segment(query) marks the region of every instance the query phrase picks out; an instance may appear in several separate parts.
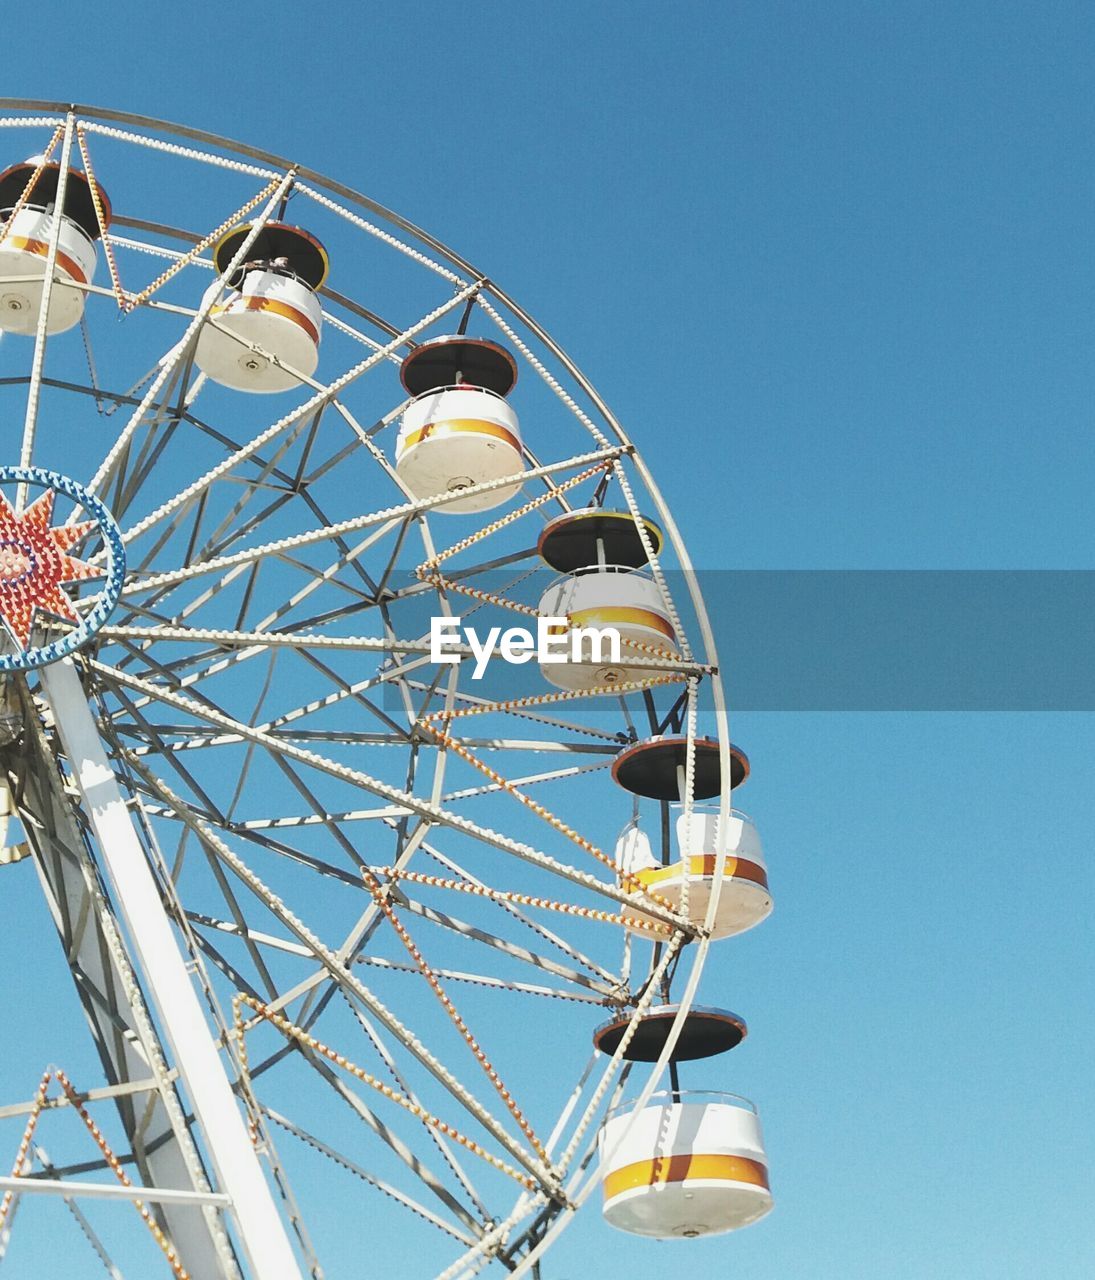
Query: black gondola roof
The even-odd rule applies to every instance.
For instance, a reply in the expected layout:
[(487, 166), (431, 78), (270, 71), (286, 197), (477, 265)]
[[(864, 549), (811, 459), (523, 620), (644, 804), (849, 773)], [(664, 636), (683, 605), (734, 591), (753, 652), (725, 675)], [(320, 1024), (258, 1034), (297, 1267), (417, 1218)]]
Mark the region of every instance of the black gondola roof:
[[(747, 1035), (747, 1025), (740, 1016), (722, 1009), (694, 1006), (687, 1013), (679, 1036), (669, 1058), (671, 1062), (690, 1061), (709, 1057), (734, 1049)], [(654, 1062), (659, 1058), (679, 1009), (677, 1005), (652, 1007), (640, 1021), (622, 1056), (627, 1061)], [(595, 1049), (609, 1056), (615, 1053), (633, 1016), (631, 1012), (621, 1014), (598, 1027), (593, 1036)]]
[(457, 335), (435, 337), (420, 344), (405, 357), (401, 369), (401, 381), (411, 395), (417, 396), (436, 389), (455, 385), (459, 381), (506, 396), (517, 382), (518, 370), (514, 358), (503, 346), (485, 339)]
[[(329, 261), (326, 249), (316, 237), (299, 227), (280, 223), (267, 223), (258, 233), (248, 253), (248, 261), (270, 261), (280, 258), (286, 259), (290, 270), (313, 290), (318, 290), (326, 280), (329, 269)], [(212, 252), (217, 271), (224, 273), (253, 225), (248, 223), (233, 228), (220, 238)], [(240, 272), (228, 281), (230, 287), (238, 287)]]
[[(538, 541), (538, 552), (547, 564), (559, 572), (571, 572), (598, 564), (598, 541), (603, 545), (605, 564), (640, 568), (647, 564), (647, 556), (631, 512), (612, 511), (594, 507), (561, 513), (544, 527)], [(655, 553), (659, 555), (664, 537), (659, 527), (644, 516), (643, 525)]]
[[(66, 185), (64, 215), (83, 229), (91, 239), (98, 239), (101, 235), (93, 200), (90, 182), (83, 171), (71, 168)], [(0, 173), (0, 209), (10, 209), (18, 202), (37, 167), (37, 160), (32, 159), (12, 166)], [(44, 206), (55, 203), (60, 174), (60, 164), (52, 163), (45, 167), (39, 176), (28, 198), (29, 203), (36, 206)], [(96, 184), (103, 211), (105, 225), (110, 226), (112, 205), (102, 185)]]
[[(679, 801), (678, 768), (686, 765), (687, 741), (684, 736), (658, 736), (629, 746), (616, 757), (611, 770), (613, 779), (626, 790), (644, 797), (666, 801)], [(722, 782), (718, 741), (706, 738), (696, 738), (695, 747), (694, 799), (708, 799), (720, 794)], [(749, 760), (741, 749), (731, 743), (730, 748), (732, 789), (741, 786), (749, 775)]]

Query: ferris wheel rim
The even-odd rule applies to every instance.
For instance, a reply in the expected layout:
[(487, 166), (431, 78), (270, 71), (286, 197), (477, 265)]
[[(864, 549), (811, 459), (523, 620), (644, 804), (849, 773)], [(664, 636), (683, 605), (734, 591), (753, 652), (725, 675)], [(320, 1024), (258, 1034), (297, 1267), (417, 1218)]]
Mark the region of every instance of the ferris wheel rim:
[(62, 101), (21, 99), (0, 97), (0, 110), (42, 112), (63, 117), (71, 114), (123, 125), (139, 126), (231, 151), (282, 170), (294, 169), (303, 178), (386, 219), (445, 256), (452, 265), (476, 278), (489, 279), (444, 243), (404, 217), (356, 189), (329, 177), (323, 172), (298, 163), (283, 156), (209, 131), (142, 114)]

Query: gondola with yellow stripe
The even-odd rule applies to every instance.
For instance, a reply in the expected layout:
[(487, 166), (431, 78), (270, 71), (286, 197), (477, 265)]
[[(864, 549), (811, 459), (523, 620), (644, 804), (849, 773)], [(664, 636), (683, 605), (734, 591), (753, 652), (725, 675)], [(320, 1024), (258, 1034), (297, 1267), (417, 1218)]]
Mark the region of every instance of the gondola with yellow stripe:
[[(330, 269), (326, 250), (316, 237), (301, 228), (271, 221), (261, 228), (250, 245), (245, 262), (228, 276), (224, 276), (251, 231), (251, 224), (241, 224), (225, 234), (213, 249), (214, 262), (229, 292), (214, 304), (197, 342), (195, 364), (214, 382), (243, 392), (267, 394), (291, 390), (318, 367), (323, 312), (317, 295)], [(219, 294), (224, 286), (219, 282), (214, 287)]]
[(419, 345), (404, 359), (400, 374), (405, 388), (414, 398), (404, 412), (396, 447), (395, 470), (413, 498), (429, 498), (448, 493), (452, 497), (437, 508), (440, 513), (460, 515), (489, 510), (505, 503), (521, 489), (521, 480), (484, 492), (460, 496), (473, 487), (522, 473), (526, 467), (518, 417), (506, 398), (517, 381), (517, 366), (510, 353), (497, 343), (460, 334), (433, 338)]
[[(38, 326), (44, 291), (46, 264), (58, 214), (56, 206), (60, 182), (60, 165), (35, 156), (0, 173), (0, 331), (33, 336)], [(94, 203), (97, 195), (105, 226), (110, 223), (110, 202), (101, 186), (94, 191), (86, 174), (70, 168), (65, 181), (64, 206), (59, 219), (54, 284), (51, 291), (46, 332), (51, 335), (67, 331), (79, 323), (85, 309), (85, 288), (93, 279), (101, 230)]]
[[(674, 855), (659, 865), (637, 820), (628, 824), (618, 841), (616, 857), (625, 890), (635, 897), (636, 907), (624, 909), (624, 925), (640, 933), (653, 919), (642, 910), (643, 894), (650, 892), (679, 909), (687, 898), (687, 916), (696, 926), (704, 923), (715, 882), (719, 830), (718, 795), (721, 788), (719, 745), (712, 739), (698, 738), (694, 746), (694, 803), (686, 809), (683, 803), (683, 780), (687, 765), (687, 742), (683, 736), (653, 736), (622, 751), (613, 763), (612, 774), (617, 783), (636, 795), (659, 800), (677, 810), (671, 825), (675, 835)], [(753, 928), (771, 914), (772, 901), (765, 858), (758, 829), (747, 815), (732, 807), (728, 811), (720, 893), (710, 934), (714, 940), (730, 937)], [(738, 747), (730, 746), (731, 786), (740, 785), (749, 774), (748, 760)]]
[[(719, 1055), (737, 1047), (747, 1035), (746, 1022), (730, 1011), (694, 1005), (682, 1012), (678, 1005), (649, 1007), (638, 1019), (629, 1011), (621, 1012), (594, 1032), (595, 1049), (631, 1062), (668, 1062), (671, 1089), (651, 1096), (642, 1107), (623, 1101), (609, 1112), (599, 1137), (604, 1218), (618, 1230), (659, 1239), (693, 1238), (730, 1232), (757, 1221), (772, 1208), (767, 1159), (755, 1106), (738, 1095), (681, 1089), (679, 1064)], [(641, 908), (648, 893), (715, 938), (727, 937), (759, 923), (771, 910), (766, 869), (754, 825), (730, 806), (734, 788), (748, 777), (749, 761), (737, 747), (729, 746), (729, 777), (718, 742), (705, 738), (689, 739), (677, 733), (637, 741), (618, 755), (611, 770), (615, 782), (637, 798), (635, 814), (616, 846), (620, 883), (637, 905), (623, 907), (623, 923), (642, 937), (641, 923), (655, 923)], [(640, 799), (660, 802), (663, 854), (659, 863), (639, 822)], [(725, 789), (729, 817), (722, 852), (719, 848), (719, 804), (705, 804)], [(722, 879), (713, 920), (707, 918), (718, 871)], [(668, 810), (679, 806), (675, 830)], [(661, 987), (668, 999), (669, 979)]]
[[(724, 1053), (738, 1046), (746, 1035), (746, 1024), (738, 1015), (719, 1009), (693, 1005), (685, 1015), (669, 1059), (672, 1089), (653, 1095), (641, 1110), (626, 1101), (610, 1111), (599, 1137), (604, 1216), (610, 1225), (627, 1232), (661, 1239), (690, 1238), (725, 1233), (751, 1224), (772, 1208), (766, 1153), (755, 1107), (748, 1100), (733, 1094), (681, 1089), (679, 1064)], [(626, 1039), (631, 1015), (617, 1015), (594, 1033), (594, 1046), (607, 1056), (620, 1051), (627, 1062), (654, 1062), (660, 1056), (678, 1016), (678, 1005), (666, 1005), (650, 1008)]]
[[(660, 588), (646, 569), (649, 549), (656, 555), (662, 546), (662, 531), (650, 520), (638, 521), (629, 513), (592, 507), (563, 513), (546, 525), (538, 541), (538, 552), (547, 565), (563, 573), (542, 595), (537, 609), (541, 617), (562, 619), (555, 627), (571, 641), (560, 649), (576, 656), (565, 661), (541, 662), (541, 673), (549, 683), (567, 690), (599, 689), (609, 694), (615, 686), (666, 674), (664, 668), (642, 666), (642, 657), (672, 658), (678, 655), (677, 638)], [(611, 632), (620, 637), (616, 656), (605, 635)]]

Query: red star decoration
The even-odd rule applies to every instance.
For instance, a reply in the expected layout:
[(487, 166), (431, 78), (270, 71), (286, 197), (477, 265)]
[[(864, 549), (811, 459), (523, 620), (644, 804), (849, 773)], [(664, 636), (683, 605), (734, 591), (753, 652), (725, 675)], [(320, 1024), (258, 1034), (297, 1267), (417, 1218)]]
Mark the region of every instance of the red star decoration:
[(55, 494), (53, 490), (47, 490), (21, 513), (17, 513), (4, 495), (0, 492), (0, 616), (21, 650), (26, 650), (36, 612), (42, 610), (73, 622), (80, 621), (71, 601), (60, 584), (102, 576), (102, 570), (66, 553), (95, 527), (94, 521), (56, 528), (51, 525)]

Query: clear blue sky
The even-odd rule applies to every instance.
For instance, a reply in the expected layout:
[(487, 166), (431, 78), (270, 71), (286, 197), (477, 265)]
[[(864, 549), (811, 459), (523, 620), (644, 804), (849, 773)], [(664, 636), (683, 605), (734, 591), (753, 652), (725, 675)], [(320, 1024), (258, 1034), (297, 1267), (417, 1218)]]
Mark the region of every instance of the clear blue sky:
[[(612, 405), (653, 466), (698, 564), (708, 568), (1083, 568), (1092, 566), (1095, 350), (1095, 9), (1084, 3), (652, 3), (215, 5), (200, 0), (181, 6), (43, 4), (5, 55), (4, 94), (96, 103), (189, 123), (266, 147), (346, 180), (434, 233), (491, 274), (559, 339)], [(747, 714), (733, 731), (755, 762), (747, 803), (765, 835), (777, 905), (770, 923), (719, 951), (703, 994), (746, 1015), (751, 1037), (711, 1080), (756, 1098), (766, 1126), (778, 1209), (762, 1224), (720, 1241), (654, 1246), (610, 1233), (591, 1208), (545, 1266), (545, 1279), (639, 1278), (689, 1266), (762, 1280), (969, 1280), (1095, 1274), (1091, 1091), (1094, 720), (1085, 714)], [(5, 964), (25, 963), (40, 939), (8, 936)], [(719, 638), (733, 687), (733, 626)], [(11, 1017), (16, 1041), (34, 1016), (24, 1006)]]

